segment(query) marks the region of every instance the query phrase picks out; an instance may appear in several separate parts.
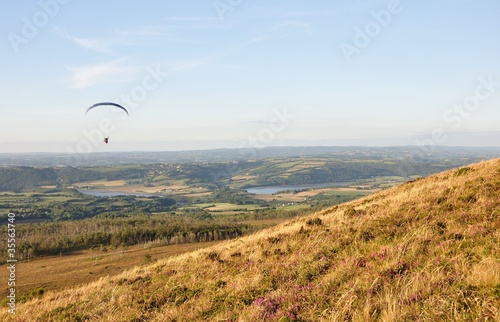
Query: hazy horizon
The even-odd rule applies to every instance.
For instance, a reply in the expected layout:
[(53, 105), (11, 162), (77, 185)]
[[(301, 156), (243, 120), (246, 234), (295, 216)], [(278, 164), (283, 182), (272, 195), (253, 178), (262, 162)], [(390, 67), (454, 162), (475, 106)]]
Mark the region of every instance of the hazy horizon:
[[(0, 152), (50, 152), (165, 151), (274, 146), (500, 146), (500, 71), (498, 39), (500, 3), (490, 0), (471, 1), (449, 0), (440, 2), (403, 0), (345, 1), (305, 3), (301, 1), (230, 1), (224, 0), (172, 2), (132, 1), (113, 2), (56, 0), (41, 0), (36, 2), (10, 2), (3, 5), (0, 22), (4, 35), (0, 53), (2, 69), (0, 96), (1, 125)], [(102, 101), (117, 102), (129, 108), (129, 117), (105, 108), (85, 116), (87, 107)], [(104, 136), (110, 136), (110, 144), (101, 142)]]
[(340, 153), (366, 151), (377, 152), (381, 152), (389, 150), (402, 152), (406, 150), (410, 154), (409, 158), (416, 157), (420, 158), (426, 155), (437, 155), (448, 152), (456, 152), (473, 153), (470, 151), (480, 151), (491, 155), (491, 159), (497, 157), (497, 150), (500, 155), (500, 146), (491, 146), (445, 145), (346, 145), (273, 145), (275, 146), (255, 147), (224, 147), (183, 149), (183, 148), (167, 150), (147, 150), (137, 149), (97, 151), (85, 153), (79, 153), (75, 151), (41, 151), (19, 152), (8, 152), (0, 151), (0, 156), (15, 155), (46, 155), (74, 157), (78, 159), (78, 155), (84, 156), (97, 155), (106, 155), (110, 154), (125, 155), (130, 154), (130, 156), (140, 153), (155, 155), (167, 154), (181, 154), (194, 157), (200, 153), (207, 153), (207, 156), (219, 152), (243, 156), (253, 156), (259, 158), (268, 158), (267, 154), (272, 153), (279, 155), (284, 154), (298, 155), (297, 153), (309, 156), (332, 153)]

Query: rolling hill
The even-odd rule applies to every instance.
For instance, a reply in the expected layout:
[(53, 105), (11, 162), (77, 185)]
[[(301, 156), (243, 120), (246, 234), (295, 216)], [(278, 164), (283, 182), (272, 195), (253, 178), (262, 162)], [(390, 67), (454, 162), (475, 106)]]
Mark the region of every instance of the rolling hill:
[(357, 200), (281, 224), (254, 234), (191, 253), (141, 266), (120, 275), (103, 278), (96, 282), (76, 288), (42, 294), (25, 303), (18, 303), (15, 316), (2, 310), (0, 320), (27, 321), (298, 321), (500, 321), (500, 159), (494, 159), (403, 184)]

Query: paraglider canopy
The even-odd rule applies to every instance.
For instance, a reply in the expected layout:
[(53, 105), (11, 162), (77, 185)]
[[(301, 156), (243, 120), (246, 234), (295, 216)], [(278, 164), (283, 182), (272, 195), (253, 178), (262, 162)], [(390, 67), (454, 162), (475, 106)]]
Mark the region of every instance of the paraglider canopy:
[(100, 102), (102, 103), (97, 103), (91, 106), (87, 109), (86, 114), (91, 110), (97, 107), (102, 106), (113, 106), (121, 109), (128, 115), (129, 115), (128, 110), (124, 107), (119, 104), (111, 102)]
[[(97, 103), (91, 106), (86, 110), (85, 114), (87, 115), (88, 112), (93, 109), (102, 106), (110, 106), (118, 108), (124, 111), (127, 115), (128, 116), (129, 114), (127, 109), (121, 105), (116, 103), (110, 102), (100, 102), (102, 103)], [(109, 137), (107, 136), (103, 138), (104, 143), (108, 144), (109, 142)]]

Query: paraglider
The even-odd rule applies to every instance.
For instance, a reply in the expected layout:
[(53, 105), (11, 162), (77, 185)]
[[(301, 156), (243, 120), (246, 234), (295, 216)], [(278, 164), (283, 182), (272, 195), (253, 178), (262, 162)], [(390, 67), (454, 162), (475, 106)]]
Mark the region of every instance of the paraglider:
[[(97, 103), (91, 106), (87, 109), (85, 114), (87, 115), (88, 112), (93, 109), (97, 107), (104, 106), (111, 106), (116, 107), (124, 111), (127, 115), (128, 116), (129, 114), (127, 109), (121, 105), (116, 103), (110, 102), (100, 102), (102, 103)], [(107, 144), (109, 143), (109, 137), (104, 137), (103, 141)]]
[(117, 107), (123, 110), (128, 115), (129, 115), (128, 110), (124, 107), (119, 104), (111, 102), (100, 102), (102, 103), (97, 103), (91, 106), (87, 109), (86, 114), (92, 109), (93, 109), (99, 106), (107, 106), (105, 105), (113, 106)]

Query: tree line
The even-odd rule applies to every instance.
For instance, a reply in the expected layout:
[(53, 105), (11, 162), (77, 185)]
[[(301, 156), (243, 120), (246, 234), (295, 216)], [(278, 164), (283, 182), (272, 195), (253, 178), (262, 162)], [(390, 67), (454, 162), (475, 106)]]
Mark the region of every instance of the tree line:
[[(0, 206), (0, 213), (4, 213), (0, 218), (4, 218), (7, 213), (14, 212), (20, 217), (27, 219), (45, 219), (54, 221), (67, 220), (78, 220), (95, 217), (106, 218), (126, 217), (132, 215), (157, 213), (158, 212), (166, 212), (172, 210), (176, 203), (174, 199), (166, 197), (161, 197), (141, 198), (134, 196), (98, 197), (86, 196), (76, 191), (77, 190), (66, 190), (66, 196), (75, 197), (64, 201), (58, 201), (54, 196), (54, 201), (50, 201), (52, 197), (41, 194), (34, 194), (30, 196), (28, 201), (5, 203)], [(46, 199), (47, 201), (41, 202)]]
[[(193, 218), (157, 215), (157, 216), (121, 218), (111, 219), (89, 219), (78, 221), (46, 222), (33, 224), (17, 224), (16, 229), (16, 256), (18, 260), (28, 260), (38, 256), (55, 255), (62, 253), (91, 248), (128, 246), (155, 241), (160, 241), (163, 245), (223, 240), (226, 239), (235, 238), (252, 231), (252, 226), (246, 224), (207, 220), (198, 220)], [(7, 259), (7, 249), (6, 240), (1, 240), (0, 245), (0, 255), (3, 259)], [(6, 235), (7, 226), (1, 226), (0, 235)]]

